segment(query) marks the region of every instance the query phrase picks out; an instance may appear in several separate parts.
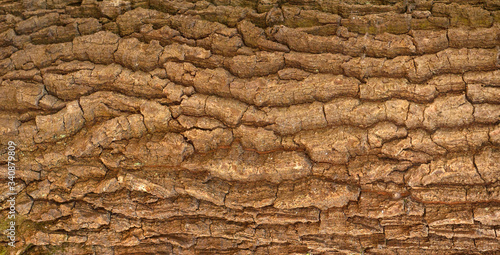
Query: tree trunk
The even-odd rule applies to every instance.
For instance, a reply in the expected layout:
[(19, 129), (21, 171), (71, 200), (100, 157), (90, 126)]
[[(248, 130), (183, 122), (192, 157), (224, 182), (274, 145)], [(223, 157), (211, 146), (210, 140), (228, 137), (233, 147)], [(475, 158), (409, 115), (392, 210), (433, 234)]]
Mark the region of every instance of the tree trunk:
[(16, 1), (8, 0), (0, 2), (0, 113), (1, 159), (0, 186), (2, 246), (1, 254), (441, 254), (496, 254), (500, 249), (500, 4), (494, 0), (394, 1), (366, 1), (192, 0)]

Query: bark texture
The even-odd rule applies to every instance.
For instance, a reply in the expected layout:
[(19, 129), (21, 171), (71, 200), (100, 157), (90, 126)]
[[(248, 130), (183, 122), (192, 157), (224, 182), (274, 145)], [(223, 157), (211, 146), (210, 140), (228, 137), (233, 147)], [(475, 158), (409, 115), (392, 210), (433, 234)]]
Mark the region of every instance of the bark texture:
[[(397, 1), (393, 0), (257, 0), (68, 0), (0, 0), (0, 134), (1, 138), (0, 205), (3, 231), (9, 209), (7, 178), (7, 140), (17, 142), (16, 203), (18, 228), (16, 249), (2, 249), (8, 254), (196, 254), (496, 254), (500, 248), (500, 2), (496, 0)], [(1, 243), (7, 248), (7, 239), (2, 237)]]

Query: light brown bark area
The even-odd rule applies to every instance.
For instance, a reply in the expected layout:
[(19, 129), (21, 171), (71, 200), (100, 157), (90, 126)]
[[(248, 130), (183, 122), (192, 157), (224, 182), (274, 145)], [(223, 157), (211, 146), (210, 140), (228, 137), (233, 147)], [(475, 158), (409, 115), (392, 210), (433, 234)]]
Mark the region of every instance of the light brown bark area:
[[(9, 140), (17, 142), (17, 176), (18, 248), (6, 250), (10, 253), (24, 249), (26, 254), (382, 254), (496, 253), (500, 248), (500, 6), (494, 1), (315, 1), (239, 0), (185, 1), (37, 1), (3, 1), (0, 5), (0, 136), (4, 148)], [(2, 219), (7, 216), (7, 150), (2, 149), (1, 193)]]

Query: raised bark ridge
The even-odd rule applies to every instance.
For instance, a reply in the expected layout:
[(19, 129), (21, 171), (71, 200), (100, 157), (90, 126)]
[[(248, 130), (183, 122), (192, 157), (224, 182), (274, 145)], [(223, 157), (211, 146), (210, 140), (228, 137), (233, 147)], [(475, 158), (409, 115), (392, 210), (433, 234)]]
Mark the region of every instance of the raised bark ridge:
[[(1, 1), (0, 6), (0, 140), (5, 149), (9, 140), (17, 142), (17, 170), (18, 249), (30, 254), (388, 254), (493, 253), (500, 249), (500, 2), (483, 0), (407, 1), (338, 1), (218, 0), (28, 1)], [(1, 218), (5, 220), (9, 206), (7, 200), (7, 151), (2, 148), (0, 184)], [(0, 242), (7, 248), (5, 237)]]

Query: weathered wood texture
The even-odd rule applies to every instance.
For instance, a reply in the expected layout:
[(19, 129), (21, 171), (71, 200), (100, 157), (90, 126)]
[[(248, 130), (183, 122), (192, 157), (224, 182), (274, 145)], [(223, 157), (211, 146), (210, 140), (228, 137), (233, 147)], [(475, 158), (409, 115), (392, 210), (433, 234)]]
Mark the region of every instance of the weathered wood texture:
[[(26, 254), (433, 254), (499, 254), (500, 245), (500, 2), (495, 0), (394, 1), (390, 0), (298, 0), (290, 1), (268, 0), (148, 0), (71, 0), (0, 0), (0, 133), (2, 146), (0, 180), (1, 220), (5, 219), (10, 206), (7, 201), (7, 140), (17, 142), (17, 176), (18, 244), (9, 253), (26, 248)], [(8, 239), (1, 237), (0, 242), (6, 247)]]

